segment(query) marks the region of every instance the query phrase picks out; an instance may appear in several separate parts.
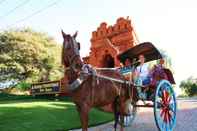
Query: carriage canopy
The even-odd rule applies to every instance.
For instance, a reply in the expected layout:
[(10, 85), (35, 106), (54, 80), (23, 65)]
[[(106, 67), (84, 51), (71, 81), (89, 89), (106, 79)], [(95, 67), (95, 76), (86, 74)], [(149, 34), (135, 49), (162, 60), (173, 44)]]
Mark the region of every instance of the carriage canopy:
[(140, 54), (143, 54), (145, 56), (146, 60), (146, 62), (147, 62), (160, 59), (162, 58), (162, 55), (161, 54), (151, 42), (145, 42), (143, 43), (142, 43), (133, 47), (118, 55), (117, 57), (120, 61), (124, 63), (124, 61), (128, 58), (132, 60), (136, 58), (137, 59)]

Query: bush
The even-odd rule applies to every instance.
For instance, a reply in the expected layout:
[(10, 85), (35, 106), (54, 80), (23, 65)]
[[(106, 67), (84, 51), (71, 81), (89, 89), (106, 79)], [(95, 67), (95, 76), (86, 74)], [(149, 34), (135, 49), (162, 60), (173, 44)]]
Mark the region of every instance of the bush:
[(185, 91), (186, 95), (191, 96), (197, 96), (197, 79), (195, 79), (191, 77), (189, 78), (185, 81), (182, 81), (180, 85), (180, 89), (181, 88)]
[(16, 86), (16, 87), (21, 90), (24, 91), (26, 91), (30, 89), (31, 88), (31, 84), (30, 83), (22, 82), (20, 83)]

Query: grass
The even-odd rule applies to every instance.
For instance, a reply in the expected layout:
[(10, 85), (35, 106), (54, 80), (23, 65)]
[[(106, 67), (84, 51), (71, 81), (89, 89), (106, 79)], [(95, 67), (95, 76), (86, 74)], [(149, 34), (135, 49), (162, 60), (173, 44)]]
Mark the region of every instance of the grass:
[(23, 100), (26, 99), (24, 100), (30, 99), (34, 99), (34, 97), (25, 95), (16, 95), (4, 93), (0, 93), (0, 102), (5, 101), (11, 100), (9, 101), (16, 100)]
[[(67, 100), (63, 100), (59, 101), (42, 99), (34, 99), (30, 97), (21, 96), (9, 96), (7, 101), (5, 98), (8, 97), (5, 95), (3, 96), (0, 94), (0, 131), (66, 131), (73, 128), (80, 128), (81, 126), (79, 116), (75, 106), (71, 101)], [(96, 109), (92, 109), (89, 115), (89, 124), (90, 126), (99, 124), (107, 122), (112, 120), (113, 119), (113, 115), (109, 113), (102, 112)], [(11, 97), (18, 98), (14, 100), (12, 99), (11, 101)], [(3, 101), (1, 98), (4, 98)]]

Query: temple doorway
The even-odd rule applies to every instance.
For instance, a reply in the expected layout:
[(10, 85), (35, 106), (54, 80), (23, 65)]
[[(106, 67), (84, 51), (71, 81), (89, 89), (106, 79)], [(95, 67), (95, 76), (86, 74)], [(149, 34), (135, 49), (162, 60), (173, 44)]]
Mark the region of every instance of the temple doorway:
[(115, 64), (114, 59), (110, 54), (106, 54), (104, 57), (103, 62), (103, 67), (108, 68), (114, 68)]

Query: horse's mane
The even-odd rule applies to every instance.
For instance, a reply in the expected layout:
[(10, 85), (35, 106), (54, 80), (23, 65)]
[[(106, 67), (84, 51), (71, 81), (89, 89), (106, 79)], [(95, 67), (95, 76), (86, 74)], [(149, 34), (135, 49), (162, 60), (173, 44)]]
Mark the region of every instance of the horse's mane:
[(65, 44), (63, 42), (62, 53), (62, 55), (61, 62), (63, 66), (65, 64), (64, 57), (64, 52)]

